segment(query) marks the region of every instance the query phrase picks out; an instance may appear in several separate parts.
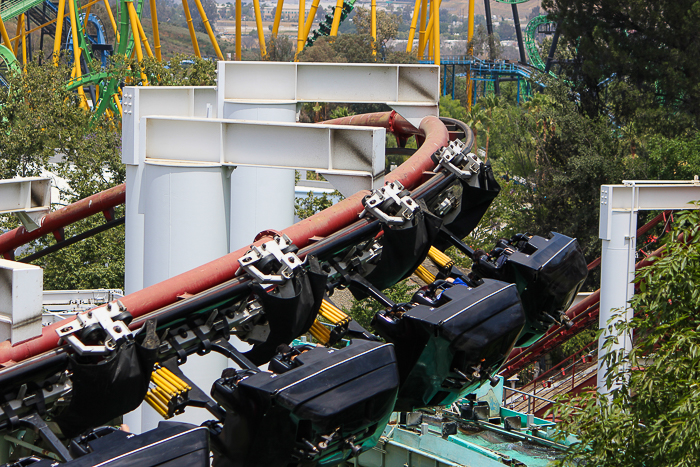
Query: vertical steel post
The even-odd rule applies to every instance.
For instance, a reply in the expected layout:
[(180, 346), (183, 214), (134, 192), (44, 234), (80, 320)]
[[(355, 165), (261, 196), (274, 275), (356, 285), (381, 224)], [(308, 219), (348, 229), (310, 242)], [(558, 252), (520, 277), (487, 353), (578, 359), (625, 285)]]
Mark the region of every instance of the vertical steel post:
[(278, 34), (279, 24), (280, 24), (283, 7), (284, 0), (278, 0), (273, 24), (272, 35), (273, 38), (276, 38)]
[(192, 45), (196, 56), (201, 58), (201, 54), (193, 25), (191, 14), (187, 0), (182, 0), (182, 4), (186, 19), (191, 40)]
[(236, 60), (241, 61), (242, 51), (242, 43), (241, 45), (242, 37), (241, 26), (242, 14), (241, 9), (242, 11), (242, 0), (236, 0), (236, 4), (235, 9), (236, 7)]
[(333, 18), (332, 27), (331, 26), (330, 36), (333, 37), (337, 36), (341, 18), (343, 5), (343, 0), (337, 0)]
[[(262, 16), (260, 8), (260, 4), (259, 0), (253, 0), (255, 14), (255, 18), (258, 38), (259, 41), (261, 58), (265, 60), (266, 54), (267, 56), (265, 43), (264, 30), (262, 24)], [(303, 0), (300, 0), (301, 9), (303, 7)]]
[(428, 9), (428, 0), (422, 0), (420, 11), (419, 36), (419, 42), (418, 57), (420, 58), (423, 56), (425, 48), (426, 40), (427, 15)]
[[(474, 0), (469, 0), (468, 17), (468, 31), (467, 38), (469, 46), (468, 47), (468, 54), (472, 60), (473, 58), (473, 45), (472, 43), (474, 31)], [(466, 89), (467, 103), (466, 107), (467, 111), (470, 111), (475, 100), (472, 96), (475, 92), (475, 87), (472, 78), (471, 66), (467, 66), (466, 81)], [(489, 0), (485, 0), (487, 5), (487, 9), (490, 13), (490, 8), (488, 5)]]
[[(157, 13), (157, 9), (156, 0), (150, 0), (151, 20), (154, 38), (154, 43), (155, 55), (158, 61), (162, 61), (160, 40), (159, 34)], [(110, 13), (111, 16), (111, 10)]]
[(373, 43), (372, 48), (372, 55), (376, 57), (377, 49), (377, 30), (376, 7), (376, 0), (371, 0), (371, 34)]
[[(607, 367), (603, 356), (607, 353), (603, 346), (606, 340), (611, 334), (608, 330), (608, 326), (628, 321), (633, 317), (633, 311), (628, 308), (628, 303), (634, 293), (634, 287), (633, 283), (635, 268), (636, 237), (637, 223), (637, 211), (631, 209), (627, 211), (613, 211), (609, 219), (611, 231), (619, 234), (602, 240), (601, 267), (601, 284), (599, 322), (600, 328), (605, 330), (599, 339), (598, 348), (598, 371), (597, 384), (599, 393), (607, 393), (620, 386), (621, 381), (612, 381), (611, 387), (607, 385), (606, 377)], [(625, 334), (614, 343), (609, 351), (614, 352), (622, 350), (626, 352), (630, 351), (632, 347), (631, 336)], [(625, 309), (624, 313), (615, 315), (617, 311)]]
[(512, 8), (514, 21), (520, 56), (520, 61), (523, 65), (527, 65), (527, 61), (526, 57), (521, 28), (518, 11), (516, 3), (512, 3)]
[(552, 63), (558, 42), (560, 34), (558, 27), (554, 34), (553, 39), (545, 66), (545, 73), (548, 73), (550, 71)]
[(195, 0), (196, 5), (204, 26), (209, 38), (212, 45), (219, 60), (224, 60), (224, 58), (217, 41), (212, 28), (208, 19), (206, 13), (200, 0)]
[(313, 0), (304, 28), (303, 41), (306, 42), (310, 33), (316, 14), (317, 10), (320, 0)]
[(434, 64), (440, 66), (440, 28), (439, 11), (441, 0), (434, 0), (431, 2), (432, 8), (432, 12), (431, 19), (433, 19), (433, 47), (434, 51), (433, 55), (434, 59)]
[(415, 35), (416, 28), (419, 16), (419, 12), (421, 3), (421, 0), (416, 0), (415, 2), (414, 9), (412, 14), (412, 18), (407, 45), (406, 52), (411, 54)]
[(304, 21), (305, 17), (305, 0), (299, 0), (299, 8), (297, 26), (298, 24), (297, 37), (297, 45), (296, 54), (300, 53), (304, 47), (304, 42), (303, 35), (305, 27)]

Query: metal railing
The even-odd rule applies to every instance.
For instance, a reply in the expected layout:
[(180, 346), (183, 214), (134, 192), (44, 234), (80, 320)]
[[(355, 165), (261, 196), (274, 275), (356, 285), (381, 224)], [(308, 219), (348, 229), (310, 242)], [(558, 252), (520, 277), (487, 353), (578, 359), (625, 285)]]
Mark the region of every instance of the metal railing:
[(541, 400), (553, 405), (557, 403), (556, 401), (539, 396), (512, 388), (504, 386), (502, 406), (504, 407), (508, 406), (506, 402), (508, 398), (507, 395), (507, 391), (520, 394), (527, 397), (528, 407), (526, 414), (530, 414), (534, 413), (535, 403), (530, 404), (535, 399)]
[[(591, 360), (597, 353), (597, 341), (592, 341), (591, 343), (540, 375), (532, 381), (528, 383), (518, 390), (504, 386), (503, 406), (511, 408), (515, 407), (517, 400), (511, 400), (509, 404), (506, 390), (525, 395), (528, 407), (528, 413), (538, 411), (537, 404), (533, 402), (532, 398), (542, 400), (553, 405), (554, 401), (537, 395), (538, 386), (542, 385), (541, 391), (552, 389), (554, 383), (553, 378), (560, 374), (565, 377), (557, 383), (556, 388), (561, 388), (561, 392), (569, 392), (576, 388), (577, 365), (582, 365), (586, 368), (590, 367)], [(569, 387), (567, 379), (570, 379), (571, 383)], [(585, 362), (579, 362), (580, 359), (585, 359)], [(579, 378), (578, 383), (582, 382)]]

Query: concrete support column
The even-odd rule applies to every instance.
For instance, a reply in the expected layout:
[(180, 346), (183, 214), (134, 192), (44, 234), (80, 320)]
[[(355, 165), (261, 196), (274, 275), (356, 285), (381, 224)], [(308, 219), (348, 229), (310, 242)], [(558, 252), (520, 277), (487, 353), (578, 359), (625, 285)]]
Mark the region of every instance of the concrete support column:
[[(266, 229), (280, 230), (292, 225), (294, 221), (294, 198), (295, 170), (237, 166), (230, 175), (230, 239), (229, 250), (234, 251), (252, 242), (259, 232)], [(226, 102), (223, 108), (224, 119), (253, 120), (294, 123), (296, 119), (296, 103), (284, 102), (271, 103), (257, 102), (243, 104)], [(265, 152), (265, 141), (260, 141), (260, 150)]]
[[(634, 293), (635, 256), (636, 250), (637, 211), (633, 210), (625, 211), (612, 211), (610, 218), (611, 231), (617, 234), (611, 236), (609, 240), (602, 240), (601, 273), (601, 285), (599, 323), (600, 329), (606, 329), (612, 324), (620, 323), (631, 320), (633, 316), (633, 310), (628, 308), (623, 315), (617, 315), (614, 321), (608, 323), (615, 313), (628, 307), (628, 303)], [(602, 349), (606, 339), (610, 334), (606, 331), (601, 335), (598, 346), (598, 373), (597, 386), (600, 393), (608, 393), (622, 382), (612, 382), (611, 386), (607, 385), (605, 375), (607, 368), (602, 357), (606, 352)], [(632, 347), (631, 335), (623, 334), (609, 351), (625, 350), (625, 354), (629, 353)]]

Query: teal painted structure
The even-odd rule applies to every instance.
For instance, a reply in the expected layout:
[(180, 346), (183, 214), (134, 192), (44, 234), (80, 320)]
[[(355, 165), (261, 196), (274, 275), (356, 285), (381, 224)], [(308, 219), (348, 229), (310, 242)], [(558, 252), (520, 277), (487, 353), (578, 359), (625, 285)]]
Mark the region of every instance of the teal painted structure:
[[(398, 413), (394, 415), (376, 447), (347, 462), (346, 466), (367, 467), (452, 467), (460, 466), (483, 467), (502, 467), (506, 464), (531, 467), (544, 467), (561, 456), (568, 446), (578, 441), (571, 436), (562, 442), (554, 441), (557, 430), (555, 423), (529, 415), (500, 407), (503, 394), (503, 377), (495, 387), (485, 384), (475, 391), (477, 401), (488, 402), (490, 418), (478, 420), (462, 420), (455, 412), (447, 409), (442, 413), (431, 414), (423, 412), (422, 423), (412, 426), (398, 425)], [(504, 423), (505, 417), (520, 417), (520, 430), (506, 430)], [(456, 422), (459, 427), (456, 433), (442, 435), (446, 425)], [(464, 399), (458, 405), (468, 403)]]

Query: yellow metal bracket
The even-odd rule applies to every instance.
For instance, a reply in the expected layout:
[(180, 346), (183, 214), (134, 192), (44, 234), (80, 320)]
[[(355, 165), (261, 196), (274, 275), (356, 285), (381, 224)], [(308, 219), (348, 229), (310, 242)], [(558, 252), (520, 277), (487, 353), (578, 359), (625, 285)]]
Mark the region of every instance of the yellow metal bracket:
[(191, 387), (166, 368), (156, 364), (152, 373), (148, 391), (145, 397), (146, 402), (164, 418), (169, 419), (175, 415), (183, 412), (180, 408), (186, 400)]

